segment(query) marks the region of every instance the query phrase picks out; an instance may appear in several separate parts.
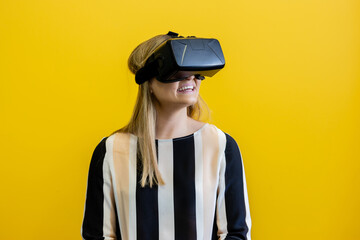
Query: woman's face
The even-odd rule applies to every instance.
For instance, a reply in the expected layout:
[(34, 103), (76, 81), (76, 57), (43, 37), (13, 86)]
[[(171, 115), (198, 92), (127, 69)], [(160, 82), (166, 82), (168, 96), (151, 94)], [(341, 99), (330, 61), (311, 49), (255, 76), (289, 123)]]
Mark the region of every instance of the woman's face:
[(193, 75), (183, 80), (171, 83), (163, 83), (153, 78), (150, 81), (150, 89), (155, 97), (158, 101), (161, 107), (172, 106), (186, 107), (192, 105), (196, 103), (198, 97), (201, 80), (196, 79), (194, 75)]

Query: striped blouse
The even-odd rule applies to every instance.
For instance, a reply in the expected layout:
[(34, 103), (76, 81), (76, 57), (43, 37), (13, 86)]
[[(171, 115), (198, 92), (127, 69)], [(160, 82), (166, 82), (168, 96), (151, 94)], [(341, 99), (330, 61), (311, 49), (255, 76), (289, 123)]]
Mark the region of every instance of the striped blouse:
[(159, 240), (204, 240), (227, 239), (251, 239), (251, 223), (244, 167), (240, 151), (236, 142), (231, 136), (223, 132), (214, 125), (206, 123), (202, 128), (192, 134), (182, 137), (170, 139), (156, 139), (156, 147), (159, 169), (166, 185), (141, 188), (139, 183), (142, 169), (138, 169), (137, 148), (137, 136), (127, 133), (116, 133), (102, 139), (95, 149), (92, 156), (89, 169), (84, 214), (81, 232), (83, 239)]

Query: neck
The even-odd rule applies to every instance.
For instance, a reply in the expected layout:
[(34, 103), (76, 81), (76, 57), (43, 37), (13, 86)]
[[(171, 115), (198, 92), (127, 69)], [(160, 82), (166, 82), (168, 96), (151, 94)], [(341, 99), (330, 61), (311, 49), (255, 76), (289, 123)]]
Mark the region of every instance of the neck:
[(187, 107), (177, 108), (179, 109), (173, 108), (169, 108), (165, 109), (157, 106), (156, 109), (157, 113), (156, 120), (156, 139), (167, 139), (179, 137), (187, 135), (191, 130), (190, 122), (191, 120), (187, 115)]

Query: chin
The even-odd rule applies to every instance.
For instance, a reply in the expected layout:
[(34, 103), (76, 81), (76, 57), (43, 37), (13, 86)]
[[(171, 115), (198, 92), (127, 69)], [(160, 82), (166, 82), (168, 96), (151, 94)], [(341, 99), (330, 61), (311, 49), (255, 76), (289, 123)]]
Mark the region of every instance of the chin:
[(187, 107), (193, 105), (197, 102), (198, 98), (198, 94), (193, 94), (195, 95), (191, 95), (185, 96), (187, 95), (179, 96), (177, 98), (176, 103), (185, 107)]
[(196, 99), (192, 101), (188, 101), (184, 102), (184, 105), (187, 107), (193, 105), (197, 102), (197, 99)]

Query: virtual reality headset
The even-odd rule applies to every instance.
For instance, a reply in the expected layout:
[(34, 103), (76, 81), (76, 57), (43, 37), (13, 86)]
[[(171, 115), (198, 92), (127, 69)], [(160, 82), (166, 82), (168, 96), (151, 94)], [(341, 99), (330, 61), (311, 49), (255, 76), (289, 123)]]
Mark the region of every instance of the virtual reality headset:
[(172, 38), (166, 41), (159, 46), (147, 60), (143, 68), (139, 69), (136, 73), (135, 78), (137, 84), (141, 84), (154, 77), (159, 81), (165, 83), (169, 83), (183, 80), (193, 75), (198, 79), (202, 80), (206, 77), (211, 77), (225, 66), (224, 56), (219, 41), (212, 38), (197, 38), (193, 36), (186, 37), (180, 36), (176, 33), (169, 31), (168, 36), (169, 34)]

